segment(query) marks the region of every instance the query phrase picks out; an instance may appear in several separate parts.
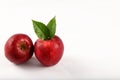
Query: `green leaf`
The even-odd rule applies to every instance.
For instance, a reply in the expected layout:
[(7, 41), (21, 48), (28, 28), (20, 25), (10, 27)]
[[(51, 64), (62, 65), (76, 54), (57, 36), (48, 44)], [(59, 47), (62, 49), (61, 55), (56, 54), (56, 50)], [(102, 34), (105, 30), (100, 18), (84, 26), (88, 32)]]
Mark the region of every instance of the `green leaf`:
[(40, 22), (33, 20), (32, 19), (34, 30), (35, 32), (38, 37), (43, 40), (49, 39), (49, 33), (50, 35), (49, 30), (46, 26), (46, 25), (41, 22)]
[(54, 16), (49, 22), (47, 25), (47, 27), (49, 30), (50, 35), (50, 39), (54, 37), (56, 30), (56, 20)]

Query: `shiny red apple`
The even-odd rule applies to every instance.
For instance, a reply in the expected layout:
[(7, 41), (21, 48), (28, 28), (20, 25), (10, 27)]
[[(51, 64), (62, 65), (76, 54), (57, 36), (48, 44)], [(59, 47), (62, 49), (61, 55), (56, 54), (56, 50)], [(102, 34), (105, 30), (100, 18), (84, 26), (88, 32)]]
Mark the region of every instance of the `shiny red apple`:
[(55, 16), (54, 19), (53, 17), (47, 25), (44, 24), (44, 23), (33, 20), (32, 19), (34, 28), (36, 35), (37, 33), (38, 38), (35, 42), (34, 47), (35, 56), (37, 57), (38, 61), (44, 65), (45, 66), (51, 66), (57, 64), (61, 59), (63, 55), (64, 47), (62, 40), (57, 36), (55, 35), (56, 27), (56, 21)]
[(6, 43), (4, 47), (5, 55), (8, 60), (16, 64), (20, 64), (26, 62), (27, 61), (32, 57), (33, 53), (33, 45), (32, 41), (28, 35), (24, 34), (15, 34), (9, 38)]
[(40, 62), (44, 65), (47, 66), (51, 66), (57, 64), (61, 58), (62, 57), (64, 48), (62, 40), (57, 36), (54, 36), (52, 39), (48, 40), (43, 40), (39, 39), (35, 42), (34, 47), (35, 55)]

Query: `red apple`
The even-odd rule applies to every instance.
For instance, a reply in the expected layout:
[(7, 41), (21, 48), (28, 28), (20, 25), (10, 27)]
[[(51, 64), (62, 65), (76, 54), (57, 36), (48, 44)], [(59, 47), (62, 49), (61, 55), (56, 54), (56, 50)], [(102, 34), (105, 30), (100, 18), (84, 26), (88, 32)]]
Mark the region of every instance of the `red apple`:
[(39, 39), (35, 42), (34, 47), (35, 55), (37, 58), (43, 65), (48, 66), (54, 65), (58, 63), (61, 58), (62, 57), (64, 48), (62, 40), (57, 36), (55, 36), (51, 39), (49, 40), (43, 40)]
[(57, 64), (59, 62), (63, 55), (64, 47), (62, 40), (57, 36), (55, 35), (56, 27), (56, 23), (55, 16), (54, 18), (50, 20), (50, 22), (46, 25), (41, 22), (40, 22), (33, 20), (32, 19), (33, 23), (33, 24), (35, 32), (37, 35), (39, 39), (37, 39), (34, 45), (34, 49), (35, 55), (40, 63), (41, 63), (45, 66), (51, 66)]
[(24, 34), (15, 34), (9, 38), (6, 43), (4, 49), (6, 58), (10, 61), (16, 64), (20, 64), (25, 62), (29, 60), (31, 58), (33, 54), (33, 45), (32, 41), (28, 35)]

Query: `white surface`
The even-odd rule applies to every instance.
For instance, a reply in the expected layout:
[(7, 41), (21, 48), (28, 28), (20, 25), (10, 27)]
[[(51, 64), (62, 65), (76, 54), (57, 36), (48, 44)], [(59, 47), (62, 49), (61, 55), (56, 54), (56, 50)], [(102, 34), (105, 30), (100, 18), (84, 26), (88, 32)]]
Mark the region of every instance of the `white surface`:
[[(74, 80), (77, 79), (120, 79), (120, 1), (118, 0), (0, 0), (0, 80), (11, 79), (15, 79), (15, 80), (19, 79), (40, 80), (56, 80), (61, 79), (59, 80), (65, 79), (63, 80), (72, 79)], [(63, 57), (60, 62), (56, 65), (51, 67), (45, 68), (47, 67), (42, 67), (34, 57), (28, 62), (27, 63), (22, 65), (18, 65), (18, 66), (11, 63), (5, 58), (4, 53), (4, 45), (7, 39), (12, 35), (16, 33), (23, 33), (28, 34), (32, 39), (34, 43), (37, 38), (37, 37), (34, 32), (31, 20), (33, 19), (47, 23), (51, 18), (55, 16), (56, 14), (57, 26), (57, 30), (56, 35), (60, 36), (64, 43), (65, 49)]]

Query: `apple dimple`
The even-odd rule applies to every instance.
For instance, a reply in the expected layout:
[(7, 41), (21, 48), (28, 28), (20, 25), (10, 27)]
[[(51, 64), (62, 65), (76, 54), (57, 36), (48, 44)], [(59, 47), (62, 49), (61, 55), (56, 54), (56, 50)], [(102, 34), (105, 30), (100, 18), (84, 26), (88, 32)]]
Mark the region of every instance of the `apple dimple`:
[(29, 51), (30, 46), (29, 45), (28, 41), (26, 41), (22, 39), (23, 40), (19, 40), (17, 44), (17, 47), (18, 51), (22, 52), (20, 53), (24, 52), (23, 53), (27, 51)]

